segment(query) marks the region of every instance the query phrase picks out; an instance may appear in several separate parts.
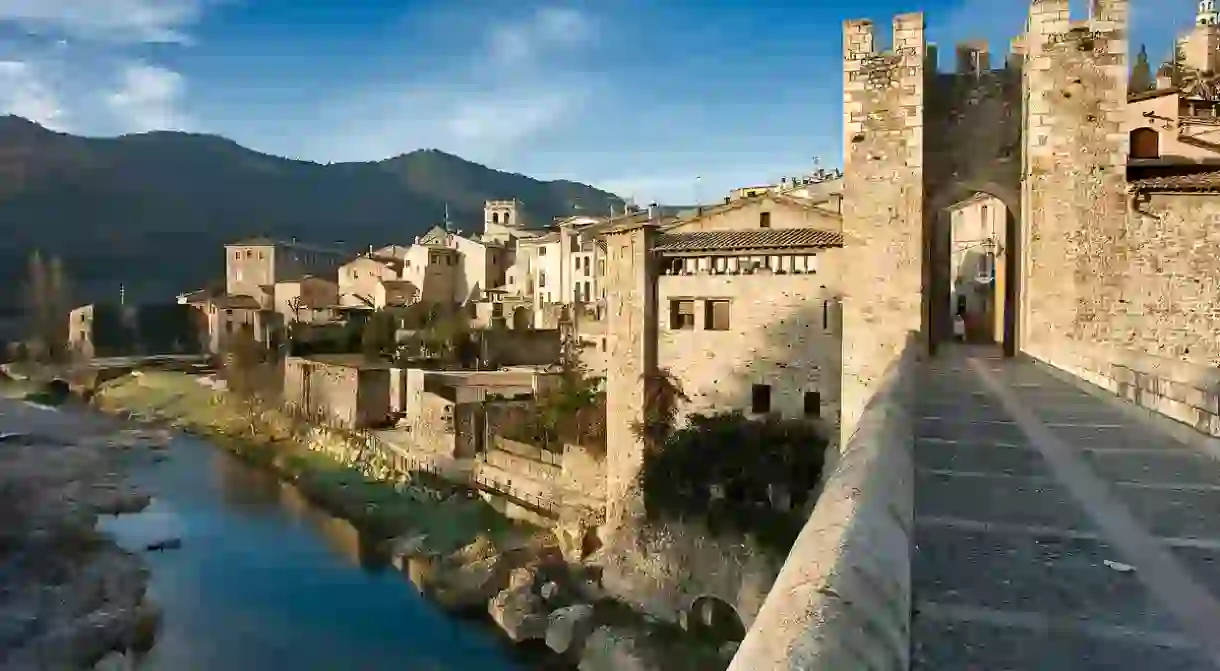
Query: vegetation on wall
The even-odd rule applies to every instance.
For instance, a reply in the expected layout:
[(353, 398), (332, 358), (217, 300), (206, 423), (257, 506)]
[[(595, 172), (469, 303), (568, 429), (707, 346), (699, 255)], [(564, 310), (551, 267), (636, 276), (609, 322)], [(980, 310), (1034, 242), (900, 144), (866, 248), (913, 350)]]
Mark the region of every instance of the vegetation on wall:
[[(649, 446), (639, 478), (649, 519), (656, 521), (701, 521), (713, 535), (729, 532), (753, 536), (761, 545), (781, 553), (788, 550), (805, 522), (804, 512), (820, 481), (828, 441), (819, 426), (802, 420), (772, 419), (754, 420), (735, 412), (692, 416), (686, 426), (669, 432), (662, 443)], [(651, 441), (660, 433), (648, 436)]]
[(551, 451), (562, 452), (564, 444), (582, 445), (595, 457), (604, 457), (606, 446), (606, 397), (603, 377), (591, 375), (579, 356), (580, 343), (576, 337), (568, 337), (563, 341), (559, 359), (546, 386), (527, 406), (525, 411), (516, 413), (513, 421), (508, 421), (500, 428), (504, 437), (538, 446)]

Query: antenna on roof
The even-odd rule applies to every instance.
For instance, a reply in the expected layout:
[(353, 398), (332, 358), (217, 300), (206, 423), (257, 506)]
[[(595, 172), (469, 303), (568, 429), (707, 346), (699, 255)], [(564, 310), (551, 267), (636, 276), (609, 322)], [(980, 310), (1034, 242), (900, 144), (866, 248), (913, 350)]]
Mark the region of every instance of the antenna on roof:
[(449, 233), (450, 227), (450, 217), (449, 204), (445, 202), (444, 230)]

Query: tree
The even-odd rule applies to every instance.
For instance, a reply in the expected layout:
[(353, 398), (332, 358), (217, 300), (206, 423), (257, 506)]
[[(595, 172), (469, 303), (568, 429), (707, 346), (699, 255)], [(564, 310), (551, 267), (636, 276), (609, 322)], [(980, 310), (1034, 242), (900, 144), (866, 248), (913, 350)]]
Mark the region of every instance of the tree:
[(30, 340), (37, 357), (47, 360), (59, 360), (67, 350), (68, 317), (71, 310), (67, 274), (62, 260), (57, 256), (45, 261), (40, 251), (36, 250), (31, 254), (28, 266), (26, 283), (24, 289)]
[(1155, 81), (1153, 77), (1147, 54), (1146, 47), (1142, 44), (1133, 66), (1129, 81), (1129, 93), (1135, 94), (1150, 90), (1155, 87)]
[(393, 315), (383, 310), (379, 310), (371, 314), (365, 325), (361, 337), (361, 349), (366, 358), (373, 360), (380, 358), (395, 347), (396, 320)]

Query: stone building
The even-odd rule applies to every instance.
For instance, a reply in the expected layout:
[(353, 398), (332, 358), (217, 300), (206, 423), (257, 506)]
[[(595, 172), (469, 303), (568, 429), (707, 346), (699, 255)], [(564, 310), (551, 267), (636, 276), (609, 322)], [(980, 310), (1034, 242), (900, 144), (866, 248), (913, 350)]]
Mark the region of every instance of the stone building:
[(272, 309), (284, 324), (296, 322), (310, 324), (328, 323), (337, 319), (335, 308), (339, 303), (339, 287), (337, 282), (326, 278), (310, 276), (304, 276), (294, 280), (278, 282), (274, 285), (273, 292), (274, 301)]
[(345, 257), (344, 251), (336, 248), (309, 245), (292, 241), (281, 241), (261, 237), (231, 243), (225, 246), (226, 260), (226, 294), (230, 296), (249, 296), (265, 307), (270, 307), (273, 299), (268, 288), (277, 282), (298, 279), (303, 275), (332, 276)]
[(401, 280), (410, 248), (397, 245), (391, 245), (377, 249), (371, 249), (366, 253), (344, 263), (337, 271), (339, 305), (346, 307), (373, 307), (374, 295), (380, 282)]
[(359, 355), (319, 355), (311, 357), (289, 357), (284, 361), (284, 403), (309, 415), (322, 417), (325, 423), (348, 429), (362, 429), (381, 425), (389, 420), (391, 412), (391, 367), (385, 362), (371, 362)]

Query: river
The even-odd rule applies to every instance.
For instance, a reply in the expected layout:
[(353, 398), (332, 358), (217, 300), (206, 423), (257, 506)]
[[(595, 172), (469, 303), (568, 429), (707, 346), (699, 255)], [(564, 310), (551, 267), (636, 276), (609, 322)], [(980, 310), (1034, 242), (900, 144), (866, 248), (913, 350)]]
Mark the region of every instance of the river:
[[(351, 525), (310, 506), (295, 489), (196, 437), (175, 436), (162, 462), (134, 461), (128, 471), (131, 480), (155, 498), (143, 513), (103, 519), (102, 524), (125, 547), (138, 552), (150, 542), (180, 537), (181, 548), (144, 554), (151, 573), (149, 593), (164, 612), (156, 644), (137, 667), (142, 671), (267, 670), (371, 671), (385, 669), (424, 671), (512, 671), (528, 668), (488, 626), (450, 617), (419, 595), (403, 575), (374, 556)], [(95, 430), (108, 419), (68, 409), (50, 410), (5, 401), (0, 408), (3, 431), (36, 431), (58, 435)]]

